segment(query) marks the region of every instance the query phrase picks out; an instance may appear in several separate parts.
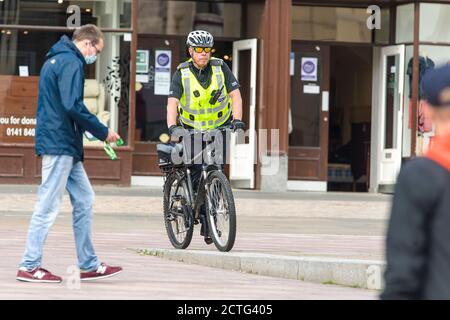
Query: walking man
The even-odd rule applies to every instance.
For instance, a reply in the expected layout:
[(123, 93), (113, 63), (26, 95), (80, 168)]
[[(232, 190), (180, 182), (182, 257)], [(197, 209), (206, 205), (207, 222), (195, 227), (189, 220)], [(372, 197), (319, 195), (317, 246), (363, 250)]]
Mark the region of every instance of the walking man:
[(84, 66), (95, 62), (104, 47), (103, 33), (95, 25), (86, 25), (79, 28), (74, 32), (72, 40), (64, 36), (50, 49), (40, 73), (35, 149), (37, 154), (42, 157), (42, 182), (38, 191), (38, 200), (31, 219), (25, 250), (17, 275), (17, 280), (29, 282), (61, 282), (62, 278), (50, 272), (42, 267), (42, 252), (49, 230), (57, 216), (65, 189), (68, 191), (73, 209), (73, 226), (81, 281), (95, 280), (112, 276), (122, 272), (122, 267), (112, 267), (99, 262), (94, 250), (91, 237), (92, 209), (94, 198), (94, 193), (83, 165), (83, 132), (88, 131), (100, 141), (116, 142), (120, 138), (118, 134), (101, 124), (95, 115), (91, 114), (83, 103), (84, 75)]

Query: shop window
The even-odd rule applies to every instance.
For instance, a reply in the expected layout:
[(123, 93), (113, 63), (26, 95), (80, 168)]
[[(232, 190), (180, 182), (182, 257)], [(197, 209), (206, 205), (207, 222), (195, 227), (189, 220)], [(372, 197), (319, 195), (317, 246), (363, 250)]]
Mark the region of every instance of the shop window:
[[(432, 122), (427, 116), (424, 110), (425, 106), (423, 98), (424, 97), (419, 85), (419, 97), (417, 101), (417, 112), (416, 117), (412, 113), (412, 90), (413, 84), (412, 80), (413, 50), (413, 46), (410, 45), (405, 47), (405, 68), (404, 99), (403, 108), (404, 112), (403, 117), (403, 146), (402, 157), (411, 157), (412, 125), (415, 118), (417, 122), (416, 143), (416, 154), (421, 155), (426, 149), (435, 133), (435, 129)], [(450, 46), (426, 45), (420, 45), (419, 50), (419, 82), (426, 72), (436, 67), (449, 63), (450, 51)]]
[(241, 3), (226, 3), (219, 1), (196, 1), (154, 0), (144, 0), (139, 2), (139, 10), (138, 27), (139, 33), (144, 34), (180, 35), (185, 36), (194, 29), (201, 29), (209, 31), (216, 37), (241, 37)]
[[(28, 75), (31, 76), (38, 76), (41, 68), (45, 61), (45, 57), (50, 47), (65, 33), (57, 32), (29, 31), (30, 30), (2, 30), (0, 37), (2, 45), (0, 48), (0, 75), (20, 76), (19, 75), (20, 66), (26, 66)], [(71, 34), (66, 33), (70, 38)]]
[(450, 42), (450, 30), (448, 26), (448, 22), (450, 19), (450, 5), (446, 4), (441, 4), (421, 3), (420, 6), (420, 41), (435, 42)]
[(196, 4), (197, 12), (198, 13), (202, 13), (215, 14), (221, 16), (222, 14), (222, 7), (219, 3), (209, 2), (200, 2)]
[(374, 32), (374, 37), (375, 43), (382, 44), (388, 44), (389, 42), (390, 28), (390, 20), (389, 9), (381, 9), (381, 29), (375, 29)]
[[(420, 45), (419, 50), (420, 60), (421, 64), (419, 69), (421, 77), (427, 70), (450, 63), (450, 46), (428, 45)], [(421, 90), (419, 90), (419, 100), (417, 110), (417, 129), (416, 152), (419, 156), (426, 150), (429, 145), (431, 139), (435, 134), (435, 129), (431, 119), (429, 119), (424, 111), (424, 104), (422, 98)], [(428, 64), (425, 71), (423, 65), (425, 58)]]
[(396, 43), (404, 43), (413, 42), (414, 12), (414, 4), (409, 4), (405, 5), (401, 5), (397, 7), (396, 18)]
[(79, 0), (75, 1), (67, 0), (42, 0), (38, 1), (34, 0), (4, 0), (0, 2), (0, 24), (13, 25), (53, 26), (66, 27), (68, 19), (71, 15), (66, 12), (70, 6), (77, 6), (80, 10), (81, 20), (81, 24), (98, 22), (98, 27), (115, 29), (122, 28), (131, 28), (131, 8), (132, 0), (99, 0), (93, 1)]
[[(40, 71), (46, 59), (47, 52), (63, 35), (72, 36), (72, 31), (62, 32), (43, 30), (25, 30), (22, 25), (41, 25), (51, 26), (60, 25), (66, 27), (61, 22), (69, 17), (64, 8), (72, 4), (78, 5), (83, 8), (91, 8), (90, 12), (83, 12), (81, 24), (92, 23), (108, 28), (129, 27), (131, 19), (131, 1), (64, 1), (60, 4), (56, 1), (19, 1), (5, 0), (0, 2), (0, 9), (4, 10), (0, 18), (2, 24), (11, 24), (11, 28), (0, 29), (0, 143), (34, 143), (35, 123)], [(109, 32), (104, 29), (105, 46), (96, 63), (85, 67), (85, 76), (84, 101), (89, 110), (97, 116), (101, 122), (115, 130), (128, 142), (128, 137), (130, 102), (130, 71), (131, 49), (131, 34), (122, 32)], [(85, 146), (99, 146), (103, 144), (99, 141), (89, 142), (86, 138)]]
[(297, 6), (293, 6), (292, 11), (292, 38), (295, 40), (308, 40), (331, 41), (371, 43), (372, 39), (372, 30), (368, 29), (366, 24), (368, 16), (366, 9), (327, 7)]
[[(0, 38), (5, 45), (0, 49), (0, 108), (0, 118), (4, 124), (0, 126), (0, 142), (17, 142), (34, 143), (34, 130), (26, 133), (24, 129), (33, 129), (37, 103), (39, 76), (40, 70), (45, 60), (45, 55), (51, 47), (64, 33), (36, 31), (30, 31), (26, 34), (22, 31), (15, 30), (7, 34), (2, 34)], [(105, 33), (105, 47), (96, 64), (85, 67), (85, 84), (84, 101), (89, 110), (96, 115), (107, 126), (115, 128), (123, 138), (127, 140), (130, 100), (129, 96), (130, 80), (130, 42), (124, 40), (124, 34)], [(93, 142), (86, 141), (85, 145), (101, 145), (99, 141)], [(20, 123), (13, 125), (14, 119), (20, 119)], [(22, 126), (22, 122), (32, 124), (28, 126)]]
[[(161, 133), (167, 132), (167, 101), (170, 82), (177, 66), (188, 59), (186, 54), (185, 37), (172, 37), (141, 35), (139, 37), (138, 64), (136, 102), (136, 116), (135, 121), (136, 125), (135, 140), (143, 142), (158, 142)], [(232, 69), (232, 42), (217, 40), (211, 53), (213, 57), (220, 58)], [(171, 58), (166, 70), (157, 71), (155, 67), (157, 54), (163, 54), (165, 53)], [(166, 71), (170, 78), (163, 78)]]

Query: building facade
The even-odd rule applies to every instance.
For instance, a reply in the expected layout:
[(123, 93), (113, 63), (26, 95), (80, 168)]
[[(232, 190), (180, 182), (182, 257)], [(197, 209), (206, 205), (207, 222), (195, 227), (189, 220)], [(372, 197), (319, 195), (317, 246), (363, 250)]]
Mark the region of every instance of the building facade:
[(95, 66), (86, 69), (85, 103), (104, 123), (114, 128), (125, 138), (126, 146), (117, 149), (119, 157), (117, 161), (109, 161), (99, 143), (86, 142), (86, 168), (93, 183), (125, 185), (161, 185), (162, 178), (157, 165), (156, 145), (160, 133), (166, 131), (165, 110), (170, 79), (178, 64), (186, 59), (185, 37), (194, 28), (209, 30), (216, 38), (214, 56), (221, 58), (230, 66), (240, 82), (244, 105), (244, 119), (250, 130), (246, 140), (234, 143), (231, 162), (226, 171), (235, 187), (265, 190), (317, 190), (391, 192), (401, 163), (421, 154), (433, 135), (433, 126), (424, 115), (419, 82), (425, 70), (450, 61), (450, 36), (445, 23), (450, 16), (450, 2), (446, 1), (281, 0), (225, 1), (132, 0), (60, 1), (3, 0), (0, 6), (0, 183), (40, 183), (40, 159), (34, 155), (34, 131), (38, 77), (47, 50), (63, 34), (70, 34), (76, 11), (80, 12), (81, 23), (96, 23), (105, 33), (106, 47)]

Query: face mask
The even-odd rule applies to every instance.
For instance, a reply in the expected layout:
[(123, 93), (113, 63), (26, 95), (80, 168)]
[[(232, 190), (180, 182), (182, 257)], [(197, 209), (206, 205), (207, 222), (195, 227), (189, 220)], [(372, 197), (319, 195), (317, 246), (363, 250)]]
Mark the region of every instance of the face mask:
[(91, 64), (95, 62), (97, 58), (97, 56), (96, 55), (93, 55), (85, 57), (85, 60), (87, 64)]
[[(97, 57), (96, 53), (91, 55), (87, 56), (86, 55), (85, 60), (87, 64), (92, 64), (96, 61)], [(96, 47), (91, 43), (90, 42), (90, 46), (91, 46), (98, 52)]]

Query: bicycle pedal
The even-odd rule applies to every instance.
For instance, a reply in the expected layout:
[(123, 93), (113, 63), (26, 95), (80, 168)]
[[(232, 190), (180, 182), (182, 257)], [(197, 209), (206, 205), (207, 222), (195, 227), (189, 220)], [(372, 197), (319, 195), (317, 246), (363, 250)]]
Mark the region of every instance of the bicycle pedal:
[(173, 215), (169, 214), (170, 215), (166, 215), (166, 220), (169, 221), (175, 221), (175, 217)]
[(172, 201), (181, 201), (182, 200), (182, 196), (180, 195), (173, 195), (172, 197)]

